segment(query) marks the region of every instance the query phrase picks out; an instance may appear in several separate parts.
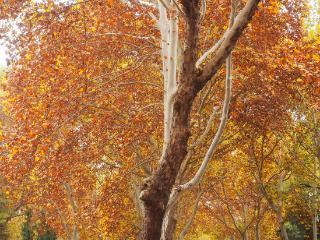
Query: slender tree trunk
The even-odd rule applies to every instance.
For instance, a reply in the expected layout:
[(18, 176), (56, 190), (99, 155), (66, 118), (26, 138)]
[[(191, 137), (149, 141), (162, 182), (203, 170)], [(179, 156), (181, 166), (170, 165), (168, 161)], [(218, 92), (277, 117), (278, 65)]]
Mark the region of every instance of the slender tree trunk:
[(248, 240), (248, 235), (246, 230), (245, 232), (244, 232), (241, 234), (242, 240)]
[[(313, 240), (317, 240), (317, 212), (316, 199), (318, 194), (317, 193), (317, 188), (316, 183), (314, 183), (314, 187), (313, 192), (314, 190), (313, 197), (313, 206), (314, 210), (313, 219)], [(313, 168), (315, 178), (317, 178), (317, 163), (318, 159), (316, 156), (314, 159), (314, 170)], [(314, 144), (317, 149), (318, 147), (318, 140), (317, 142), (318, 136), (318, 131), (319, 130), (315, 129), (316, 132), (314, 138)], [(313, 112), (313, 117), (315, 126), (316, 126), (317, 120), (316, 122), (315, 112)]]
[[(281, 234), (284, 240), (289, 240), (286, 229), (284, 223), (283, 215), (282, 215), (283, 197), (283, 187), (285, 175), (285, 171), (281, 172), (279, 176), (278, 191), (278, 206), (277, 211), (278, 221), (280, 226)], [(282, 162), (282, 153), (280, 150), (280, 155), (278, 163), (278, 164), (281, 168)]]
[(73, 196), (72, 190), (71, 186), (68, 183), (64, 182), (63, 185), (67, 193), (68, 198), (72, 208), (72, 213), (74, 222), (73, 227), (72, 240), (78, 240), (80, 239), (78, 230), (77, 219), (77, 211), (78, 209), (77, 204)]
[(281, 230), (282, 238), (285, 240), (289, 240), (286, 229), (285, 228), (284, 224), (281, 225)]
[(71, 234), (68, 227), (67, 222), (65, 218), (59, 208), (57, 208), (57, 212), (59, 216), (63, 226), (65, 233), (67, 237), (67, 240), (72, 240)]
[(176, 228), (177, 222), (177, 215), (176, 217), (178, 205), (176, 203), (175, 206), (171, 208), (171, 213), (169, 214), (167, 226), (165, 229), (165, 240), (173, 240), (175, 235)]
[(255, 238), (256, 240), (260, 240), (260, 221), (258, 221), (255, 226)]
[(80, 239), (79, 236), (78, 229), (76, 225), (74, 226), (73, 235), (73, 240), (79, 240)]
[(281, 212), (279, 213), (278, 214), (278, 220), (280, 227), (281, 235), (282, 239), (287, 240), (289, 240), (288, 236), (287, 231), (284, 224), (284, 220), (283, 220)]
[(280, 183), (279, 204), (278, 213), (277, 211), (279, 225), (280, 225), (281, 234), (284, 240), (289, 240), (286, 229), (285, 227), (284, 222), (282, 215), (282, 210), (281, 212), (282, 206), (282, 192), (281, 188), (282, 188), (281, 186), (283, 181), (283, 177), (281, 173), (280, 179)]
[(315, 210), (313, 218), (313, 240), (317, 240), (318, 239), (317, 236), (317, 211), (315, 208), (314, 212)]
[(176, 202), (172, 207), (170, 210), (170, 212), (165, 216), (162, 224), (161, 235), (161, 240), (173, 240), (175, 235), (177, 224), (177, 216), (178, 202)]
[(178, 240), (183, 240), (187, 234), (191, 227), (197, 212), (199, 207), (199, 205), (201, 198), (203, 192), (199, 191), (192, 213), (189, 219), (184, 227), (181, 232), (178, 238)]
[(243, 207), (244, 219), (244, 223), (245, 229), (243, 234), (244, 236), (243, 240), (248, 240), (248, 233), (247, 229), (248, 231), (247, 218), (247, 214), (248, 208), (247, 210), (247, 206), (246, 203)]

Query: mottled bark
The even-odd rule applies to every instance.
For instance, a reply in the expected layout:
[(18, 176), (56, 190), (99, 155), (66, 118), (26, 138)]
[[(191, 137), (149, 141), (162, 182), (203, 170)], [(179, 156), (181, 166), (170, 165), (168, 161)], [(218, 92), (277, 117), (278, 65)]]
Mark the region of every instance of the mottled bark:
[(171, 138), (159, 167), (150, 178), (146, 179), (142, 187), (140, 198), (143, 201), (145, 209), (145, 214), (141, 239), (150, 240), (160, 239), (162, 222), (170, 193), (181, 165), (187, 153), (187, 143), (190, 135), (189, 122), (189, 116), (194, 98), (200, 89), (194, 80), (195, 72), (195, 65), (197, 54), (198, 27), (199, 11), (199, 0), (184, 0), (182, 2), (187, 19), (187, 27), (186, 46), (183, 58), (184, 59), (180, 82), (177, 92), (173, 100), (173, 116), (170, 130)]
[(166, 240), (173, 240), (175, 235), (176, 228), (177, 222), (177, 210), (178, 206), (177, 204), (170, 210), (171, 212), (167, 220), (167, 227), (164, 229), (162, 229), (163, 232), (163, 230), (166, 232), (163, 234), (164, 236), (163, 238)]
[(218, 50), (215, 59), (202, 69), (196, 69), (198, 36), (199, 32), (200, 0), (182, 0), (181, 2), (186, 23), (186, 27), (185, 48), (183, 56), (183, 62), (179, 80), (179, 84), (173, 98), (172, 121), (170, 127), (170, 139), (167, 145), (159, 166), (149, 178), (145, 179), (141, 189), (140, 199), (142, 200), (144, 208), (144, 219), (140, 239), (147, 240), (158, 240), (161, 236), (161, 229), (163, 220), (170, 194), (182, 163), (187, 154), (188, 140), (190, 136), (189, 117), (193, 102), (197, 94), (215, 74), (229, 55), (244, 29), (253, 15), (260, 0), (249, 0), (244, 8), (239, 15), (238, 21), (236, 18), (234, 27), (227, 31), (224, 37), (225, 38)]

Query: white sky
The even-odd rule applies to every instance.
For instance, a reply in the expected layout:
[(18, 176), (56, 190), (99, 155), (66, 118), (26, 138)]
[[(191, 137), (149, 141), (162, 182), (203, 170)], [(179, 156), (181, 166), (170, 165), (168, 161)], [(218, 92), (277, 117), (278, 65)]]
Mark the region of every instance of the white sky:
[[(4, 46), (0, 45), (0, 68), (3, 67), (7, 66), (6, 65), (6, 56), (7, 58), (6, 52), (6, 48)], [(1, 41), (0, 43), (1, 45)]]

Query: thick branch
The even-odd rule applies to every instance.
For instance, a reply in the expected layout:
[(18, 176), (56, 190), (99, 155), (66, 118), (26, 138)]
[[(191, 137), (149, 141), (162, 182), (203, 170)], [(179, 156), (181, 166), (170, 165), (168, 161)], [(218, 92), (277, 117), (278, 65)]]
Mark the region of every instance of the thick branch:
[(254, 14), (257, 9), (258, 3), (262, 0), (248, 0), (245, 6), (236, 17), (233, 25), (230, 29), (226, 31), (222, 38), (223, 39), (221, 45), (217, 47), (217, 49), (215, 52), (215, 57), (209, 62), (204, 66), (198, 77), (198, 81), (199, 81), (201, 85), (205, 85), (215, 74), (219, 69), (228, 56), (231, 52), (235, 46), (242, 33), (250, 21)]
[[(226, 69), (226, 76), (225, 95), (222, 112), (221, 120), (217, 132), (210, 146), (200, 167), (197, 172), (192, 179), (188, 182), (184, 184), (179, 186), (171, 192), (167, 208), (166, 209), (166, 213), (170, 212), (171, 208), (175, 205), (178, 200), (180, 193), (193, 187), (199, 183), (206, 169), (208, 164), (212, 157), (213, 153), (218, 145), (227, 121), (228, 115), (229, 106), (231, 98), (231, 55), (227, 58)], [(230, 24), (232, 24), (232, 19), (234, 18), (234, 14), (231, 18)]]
[(185, 15), (187, 28), (186, 26), (185, 48), (183, 56), (183, 65), (181, 71), (179, 84), (175, 93), (172, 99), (172, 118), (170, 126), (170, 139), (164, 153), (159, 166), (150, 177), (145, 180), (141, 188), (140, 198), (143, 202), (145, 215), (141, 235), (141, 239), (160, 239), (161, 235), (161, 228), (170, 193), (174, 184), (182, 162), (185, 158), (187, 153), (187, 144), (190, 136), (189, 121), (189, 117), (193, 101), (199, 90), (194, 82), (194, 78), (196, 74), (195, 66), (197, 51), (199, 27), (198, 26), (200, 5), (198, 0), (182, 0), (181, 2)]
[[(213, 154), (217, 147), (220, 141), (222, 134), (227, 122), (230, 102), (231, 101), (232, 89), (231, 84), (232, 86), (232, 79), (231, 72), (232, 70), (231, 55), (227, 58), (226, 65), (226, 76), (225, 91), (225, 95), (223, 104), (221, 120), (217, 131), (215, 137), (214, 137), (210, 146), (200, 167), (194, 177), (187, 183), (181, 186), (181, 189), (186, 189), (191, 187), (194, 186), (199, 183), (207, 167), (207, 166), (211, 159)], [(235, 15), (235, 10), (233, 5), (230, 17), (230, 23), (229, 28), (232, 28), (232, 25), (234, 21)]]

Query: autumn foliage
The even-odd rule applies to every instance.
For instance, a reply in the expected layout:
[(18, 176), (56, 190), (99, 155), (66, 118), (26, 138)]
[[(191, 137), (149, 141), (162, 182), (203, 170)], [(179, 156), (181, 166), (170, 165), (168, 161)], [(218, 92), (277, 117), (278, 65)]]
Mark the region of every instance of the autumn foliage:
[[(61, 239), (138, 239), (144, 221), (143, 206), (139, 198), (142, 182), (157, 170), (163, 149), (164, 109), (163, 65), (161, 55), (161, 36), (154, 18), (159, 15), (154, 1), (107, 1), (103, 0), (75, 1), (0, 1), (0, 35), (9, 50), (9, 64), (2, 79), (1, 108), (1, 140), (0, 179), (1, 189), (13, 210), (7, 219), (12, 219), (32, 208), (32, 222), (45, 222)], [(202, 181), (190, 191), (182, 193), (175, 210), (174, 239), (247, 239), (264, 240), (281, 239), (281, 232), (285, 227), (291, 240), (296, 221), (303, 230), (303, 239), (312, 239), (312, 219), (319, 209), (320, 133), (319, 97), (320, 93), (320, 39), (317, 33), (310, 34), (310, 23), (306, 23), (310, 13), (309, 1), (267, 0), (261, 2), (257, 11), (232, 52), (232, 95), (227, 125)], [(219, 125), (224, 93), (225, 68), (221, 68), (195, 97), (190, 114), (190, 130), (189, 147), (195, 143), (183, 172), (179, 173), (180, 181), (187, 182), (197, 171)], [(228, 27), (231, 0), (206, 0), (206, 13), (199, 23), (198, 58), (219, 40)], [(179, 16), (179, 37), (184, 40), (188, 31), (183, 16)], [(238, 11), (248, 2), (243, 0), (238, 3)], [(215, 56), (210, 56), (204, 63), (210, 62)]]

